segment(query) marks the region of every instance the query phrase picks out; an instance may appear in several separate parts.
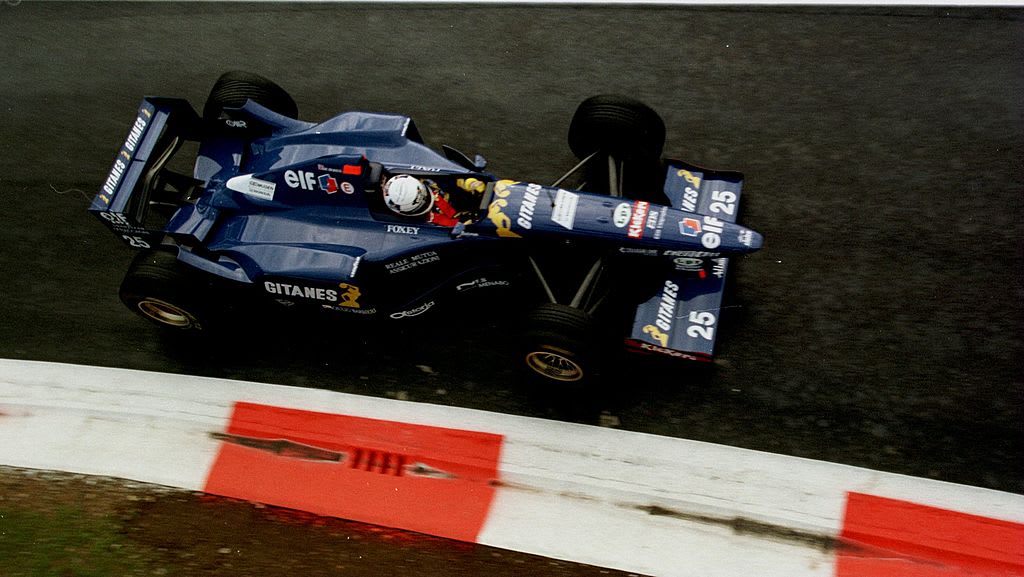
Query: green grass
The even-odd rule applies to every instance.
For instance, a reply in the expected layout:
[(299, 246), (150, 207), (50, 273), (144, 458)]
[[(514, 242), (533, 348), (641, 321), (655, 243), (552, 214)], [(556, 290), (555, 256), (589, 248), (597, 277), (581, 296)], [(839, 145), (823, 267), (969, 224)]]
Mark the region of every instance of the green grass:
[(142, 562), (127, 555), (126, 539), (120, 532), (121, 523), (105, 518), (98, 518), (73, 507), (64, 507), (55, 512), (43, 513), (13, 508), (0, 508), (0, 573), (7, 577), (108, 577), (128, 575), (144, 569)]

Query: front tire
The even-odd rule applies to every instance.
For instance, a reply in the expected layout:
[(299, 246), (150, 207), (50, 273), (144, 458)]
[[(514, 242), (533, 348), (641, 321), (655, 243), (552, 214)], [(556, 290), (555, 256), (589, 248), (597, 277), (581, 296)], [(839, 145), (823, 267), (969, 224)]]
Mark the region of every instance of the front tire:
[(613, 155), (620, 160), (647, 159), (660, 159), (665, 139), (665, 125), (660, 116), (644, 103), (628, 97), (615, 95), (597, 95), (584, 100), (578, 107), (570, 124), (568, 138), (570, 148), (581, 161), (595, 151)]
[(619, 193), (626, 198), (664, 203), (665, 199), (661, 191), (662, 175), (661, 155), (665, 139), (665, 125), (660, 116), (644, 103), (628, 97), (613, 95), (598, 95), (584, 100), (578, 107), (571, 121), (568, 133), (568, 143), (574, 154), (582, 160), (596, 153), (585, 168), (586, 191), (602, 194), (611, 194), (609, 160), (615, 164)]
[(132, 262), (120, 288), (119, 295), (123, 303), (132, 311), (159, 326), (184, 333), (195, 333), (207, 326), (208, 314), (197, 294), (198, 284), (190, 271), (185, 268), (171, 252), (158, 250), (139, 253)]
[(564, 387), (579, 387), (596, 379), (599, 369), (598, 355), (595, 344), (596, 327), (592, 316), (578, 309), (554, 303), (544, 303), (529, 314), (520, 357), (530, 375), (539, 381)]

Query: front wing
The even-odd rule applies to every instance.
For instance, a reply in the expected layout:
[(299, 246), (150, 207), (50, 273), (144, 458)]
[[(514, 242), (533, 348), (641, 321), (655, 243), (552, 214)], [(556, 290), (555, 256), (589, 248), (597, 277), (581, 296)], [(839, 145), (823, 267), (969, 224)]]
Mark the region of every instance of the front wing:
[[(658, 292), (637, 307), (627, 345), (629, 349), (640, 352), (658, 353), (689, 360), (710, 361), (713, 355), (729, 259), (710, 252), (680, 252), (676, 254), (667, 251), (674, 265), (666, 275)], [(672, 207), (689, 212), (710, 216), (732, 223), (736, 222), (743, 176), (736, 172), (715, 172), (679, 161), (669, 160), (664, 190)]]

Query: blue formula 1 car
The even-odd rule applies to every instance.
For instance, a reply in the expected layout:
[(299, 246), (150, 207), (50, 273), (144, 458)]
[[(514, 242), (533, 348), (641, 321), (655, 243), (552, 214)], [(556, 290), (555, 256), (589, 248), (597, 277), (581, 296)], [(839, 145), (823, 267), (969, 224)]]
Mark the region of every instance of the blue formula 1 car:
[[(560, 383), (583, 383), (598, 374), (608, 346), (698, 361), (711, 360), (729, 259), (761, 248), (762, 235), (736, 224), (742, 176), (733, 172), (716, 172), (661, 157), (665, 131), (662, 119), (646, 105), (626, 97), (596, 96), (580, 104), (569, 126), (569, 145), (581, 162), (551, 186), (496, 178), (479, 155), (472, 159), (446, 145), (439, 154), (425, 145), (410, 117), (349, 111), (317, 124), (298, 120), (295, 103), (281, 87), (255, 74), (229, 71), (216, 82), (201, 116), (183, 99), (146, 97), (91, 211), (128, 245), (141, 249), (119, 289), (122, 302), (147, 319), (178, 331), (198, 331), (214, 322), (227, 294), (229, 302), (313, 308), (399, 323), (492, 290), (490, 304), (522, 322), (521, 361), (535, 376)], [(189, 176), (171, 168), (183, 144), (197, 151)], [(514, 302), (525, 307), (521, 314), (510, 309)]]

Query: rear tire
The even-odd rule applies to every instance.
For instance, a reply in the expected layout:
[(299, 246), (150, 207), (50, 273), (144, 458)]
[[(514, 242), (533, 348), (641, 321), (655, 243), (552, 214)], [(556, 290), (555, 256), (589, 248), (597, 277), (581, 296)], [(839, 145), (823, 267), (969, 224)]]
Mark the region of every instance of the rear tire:
[(257, 74), (243, 71), (229, 71), (220, 76), (213, 87), (203, 109), (203, 117), (205, 121), (236, 128), (224, 122), (230, 120), (224, 114), (224, 109), (241, 107), (250, 99), (273, 111), (290, 118), (297, 118), (298, 112), (297, 105), (289, 94), (277, 84)]
[(596, 378), (599, 371), (599, 358), (595, 344), (596, 325), (590, 315), (578, 309), (554, 303), (543, 303), (527, 316), (527, 327), (522, 344), (521, 358), (526, 369), (539, 381), (564, 387), (580, 387)]
[(198, 283), (191, 272), (181, 264), (173, 253), (161, 250), (139, 253), (132, 262), (120, 288), (119, 297), (129, 309), (157, 325), (185, 333), (195, 333), (206, 328), (209, 314), (197, 295)]

